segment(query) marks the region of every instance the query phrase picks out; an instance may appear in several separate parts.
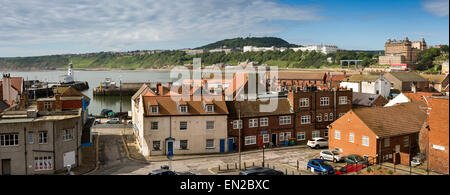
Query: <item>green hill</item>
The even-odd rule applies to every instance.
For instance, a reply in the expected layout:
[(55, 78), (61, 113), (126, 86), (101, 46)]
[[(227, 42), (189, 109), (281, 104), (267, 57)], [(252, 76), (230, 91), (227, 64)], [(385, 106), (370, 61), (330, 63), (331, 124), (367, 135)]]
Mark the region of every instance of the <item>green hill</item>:
[(298, 47), (298, 45), (292, 44), (280, 38), (272, 37), (249, 37), (245, 38), (241, 38), (227, 39), (213, 43), (201, 47), (195, 48), (198, 49), (214, 49), (223, 47), (230, 48), (241, 48), (245, 46), (267, 47), (275, 46), (276, 47)]

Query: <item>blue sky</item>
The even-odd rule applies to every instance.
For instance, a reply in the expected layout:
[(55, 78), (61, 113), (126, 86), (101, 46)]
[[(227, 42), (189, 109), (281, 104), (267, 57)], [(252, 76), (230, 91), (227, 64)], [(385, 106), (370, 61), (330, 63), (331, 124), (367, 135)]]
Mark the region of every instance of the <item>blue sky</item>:
[(144, 49), (169, 49), (192, 48), (227, 38), (251, 36), (274, 36), (282, 38), (292, 43), (304, 45), (315, 44), (332, 44), (344, 49), (364, 49), (376, 50), (383, 49), (385, 40), (389, 37), (393, 39), (402, 39), (407, 35), (412, 41), (424, 37), (428, 45), (449, 44), (449, 0), (372, 0), (227, 0), (175, 0), (171, 1), (145, 0), (124, 1), (118, 0), (30, 0), (24, 1), (0, 0), (0, 57), (27, 56), (108, 51), (122, 51)]

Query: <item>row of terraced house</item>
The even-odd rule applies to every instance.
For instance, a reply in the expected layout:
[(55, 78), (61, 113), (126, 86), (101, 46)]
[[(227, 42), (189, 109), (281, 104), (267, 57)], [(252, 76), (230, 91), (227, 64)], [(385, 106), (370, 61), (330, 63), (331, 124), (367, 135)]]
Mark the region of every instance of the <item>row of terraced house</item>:
[[(327, 126), (350, 110), (352, 106), (352, 91), (344, 89), (319, 89), (316, 84), (295, 86), (280, 92), (268, 92), (264, 94), (257, 92), (256, 99), (239, 101), (239, 97), (248, 96), (249, 80), (247, 75), (245, 82), (239, 86), (233, 81), (229, 84), (234, 85), (233, 98), (225, 101), (224, 93), (207, 87), (208, 85), (195, 86), (189, 85), (186, 92), (171, 90), (171, 85), (165, 86), (159, 84), (153, 90), (147, 85), (143, 85), (139, 91), (132, 97), (132, 118), (137, 145), (144, 156), (156, 155), (183, 154), (223, 153), (237, 151), (240, 144), (241, 149), (255, 149), (264, 146), (286, 146), (286, 141), (294, 139), (295, 144), (306, 144), (307, 140), (316, 137), (328, 137), (328, 131)], [(271, 101), (276, 102), (276, 106), (269, 112), (261, 111), (262, 107), (269, 106)], [(187, 99), (181, 98), (184, 94), (189, 94)]]

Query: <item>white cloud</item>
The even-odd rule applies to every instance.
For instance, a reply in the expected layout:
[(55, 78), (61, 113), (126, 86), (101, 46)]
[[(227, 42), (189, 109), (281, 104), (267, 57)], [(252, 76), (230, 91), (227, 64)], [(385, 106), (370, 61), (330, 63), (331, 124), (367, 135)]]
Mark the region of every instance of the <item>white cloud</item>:
[(81, 44), (89, 44), (98, 50), (117, 50), (117, 48), (131, 48), (135, 45), (144, 43), (193, 40), (197, 41), (208, 40), (215, 40), (246, 35), (250, 33), (257, 36), (274, 34), (282, 31), (279, 26), (272, 24), (278, 21), (306, 22), (320, 20), (316, 9), (309, 7), (290, 6), (273, 1), (253, 0), (173, 0), (169, 1), (151, 0), (135, 0), (131, 1), (115, 0), (81, 0), (77, 1), (65, 0), (29, 0), (25, 1), (7, 0), (0, 0), (0, 46), (5, 45), (15, 46), (35, 44), (57, 44), (63, 42), (73, 42)]
[(449, 0), (425, 0), (427, 1), (423, 2), (423, 6), (425, 10), (436, 16), (441, 17), (449, 16)]

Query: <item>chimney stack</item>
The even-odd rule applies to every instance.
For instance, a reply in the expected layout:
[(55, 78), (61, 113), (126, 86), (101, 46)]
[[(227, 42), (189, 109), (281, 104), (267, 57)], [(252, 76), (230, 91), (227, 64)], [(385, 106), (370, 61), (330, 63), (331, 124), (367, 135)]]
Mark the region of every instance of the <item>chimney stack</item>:
[(55, 110), (59, 111), (63, 110), (62, 109), (61, 94), (57, 94), (59, 93), (55, 94)]

